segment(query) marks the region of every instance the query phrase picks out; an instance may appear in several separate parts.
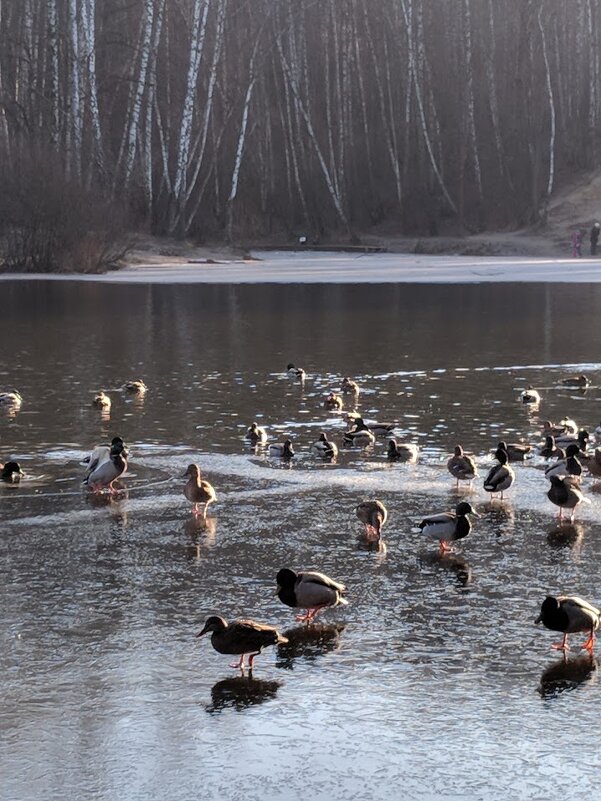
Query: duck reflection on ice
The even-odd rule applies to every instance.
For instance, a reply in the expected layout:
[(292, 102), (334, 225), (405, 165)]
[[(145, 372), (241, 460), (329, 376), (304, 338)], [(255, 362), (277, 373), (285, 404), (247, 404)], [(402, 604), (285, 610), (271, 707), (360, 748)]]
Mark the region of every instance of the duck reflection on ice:
[(576, 522), (572, 524), (556, 525), (551, 526), (548, 530), (547, 539), (549, 545), (556, 548), (568, 548), (579, 549), (582, 543), (584, 531), (584, 527), (582, 523)]
[(217, 518), (211, 517), (206, 519), (198, 516), (193, 516), (185, 521), (183, 525), (184, 532), (190, 539), (190, 544), (186, 546), (188, 559), (200, 559), (202, 548), (210, 548), (214, 546), (216, 542)]
[(598, 668), (598, 659), (591, 654), (587, 653), (571, 659), (564, 653), (563, 658), (553, 663), (542, 672), (538, 693), (545, 699), (557, 697), (564, 692), (576, 689), (579, 685), (591, 680)]
[(114, 493), (101, 491), (96, 493), (87, 492), (83, 495), (84, 499), (91, 507), (96, 509), (103, 508), (109, 508), (121, 511), (120, 504), (129, 498), (129, 492), (127, 486), (121, 482), (115, 480), (114, 485)]
[(472, 569), (468, 561), (461, 555), (451, 552), (432, 552), (428, 551), (420, 554), (418, 558), (418, 564), (435, 567), (439, 567), (455, 574), (458, 582), (462, 586), (466, 586), (472, 581)]
[(495, 532), (497, 537), (510, 536), (514, 535), (515, 523), (515, 511), (510, 502), (505, 501), (502, 506), (497, 504), (490, 504), (486, 517), (491, 527)]
[(217, 682), (211, 689), (211, 703), (206, 707), (206, 711), (211, 714), (218, 713), (226, 709), (233, 709), (241, 711), (255, 705), (274, 699), (282, 682), (273, 680), (263, 680), (254, 678), (251, 670), (247, 675), (226, 678)]
[(385, 542), (381, 539), (376, 539), (369, 537), (363, 533), (357, 536), (357, 547), (359, 550), (363, 550), (380, 554), (383, 556), (387, 554), (387, 547)]
[(289, 641), (284, 644), (280, 644), (277, 649), (276, 667), (292, 670), (296, 659), (303, 658), (311, 662), (324, 654), (338, 650), (340, 646), (341, 634), (347, 624), (315, 624), (292, 628), (282, 633)]

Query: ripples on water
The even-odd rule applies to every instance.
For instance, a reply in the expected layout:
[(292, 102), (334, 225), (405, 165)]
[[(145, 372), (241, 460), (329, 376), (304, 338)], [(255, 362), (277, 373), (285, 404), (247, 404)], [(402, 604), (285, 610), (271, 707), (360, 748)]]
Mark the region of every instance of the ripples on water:
[[(478, 481), (470, 500), (483, 515), (455, 553), (442, 558), (411, 529), (424, 514), (454, 507), (458, 497), (444, 463), (457, 441), (476, 454), (482, 477), (498, 439), (538, 442), (541, 419), (571, 416), (592, 431), (601, 420), (601, 373), (596, 342), (600, 287), (455, 287), (125, 287), (5, 283), (0, 308), (7, 336), (1, 343), (0, 385), (17, 386), (25, 399), (18, 415), (0, 417), (0, 459), (17, 458), (29, 475), (19, 486), (0, 486), (2, 562), (3, 797), (173, 798), (205, 797), (281, 799), (313, 785), (315, 798), (396, 798), (401, 784), (405, 798), (570, 798), (598, 788), (593, 711), (599, 700), (597, 659), (575, 654), (566, 663), (549, 649), (555, 635), (532, 624), (544, 595), (564, 591), (601, 601), (599, 495), (584, 481), (591, 504), (578, 510), (576, 523), (557, 527), (537, 460), (516, 467), (517, 481), (505, 504), (491, 506)], [(363, 386), (357, 407), (367, 419), (397, 422), (398, 437), (421, 445), (420, 463), (388, 465), (382, 440), (369, 450), (343, 449), (335, 463), (322, 463), (307, 453), (322, 429), (340, 443), (344, 416), (322, 408), (324, 396), (348, 373)], [(258, 658), (253, 678), (237, 676), (207, 642), (193, 637), (209, 613), (252, 617), (277, 624), (291, 642)], [(275, 571), (281, 566), (316, 567), (348, 583), (350, 606), (324, 614), (318, 626), (303, 630), (273, 595)], [(81, 487), (81, 458), (91, 446), (118, 433), (131, 445), (130, 466), (115, 499), (89, 496)], [(385, 552), (370, 552), (358, 544), (354, 505), (376, 495), (389, 507)], [(206, 523), (192, 519), (180, 478), (190, 460), (199, 462), (219, 495)], [(243, 433), (255, 418), (275, 441), (290, 434), (299, 455), (288, 466), (244, 446)], [(140, 376), (151, 388), (144, 401), (127, 399), (118, 389), (125, 380)], [(530, 382), (543, 393), (540, 413), (519, 406), (518, 393)], [(559, 378), (586, 371), (594, 384), (585, 394), (559, 386)], [(303, 365), (311, 377), (303, 388), (280, 373), (290, 360)], [(109, 420), (89, 405), (101, 387), (114, 399)], [(577, 327), (570, 309), (579, 308)]]

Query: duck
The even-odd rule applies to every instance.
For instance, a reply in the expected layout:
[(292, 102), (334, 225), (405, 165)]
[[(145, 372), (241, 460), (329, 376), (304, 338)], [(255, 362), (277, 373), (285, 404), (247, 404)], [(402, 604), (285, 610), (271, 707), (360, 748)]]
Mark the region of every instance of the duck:
[(326, 434), (322, 432), (318, 440), (311, 445), (311, 451), (316, 455), (326, 458), (335, 458), (338, 453), (338, 448), (336, 444), (328, 440)]
[(356, 516), (364, 525), (365, 531), (365, 535), (368, 540), (381, 540), (381, 531), (387, 521), (388, 515), (387, 509), (381, 501), (377, 500), (370, 500), (360, 503), (356, 508)]
[(127, 461), (124, 448), (118, 445), (111, 446), (108, 460), (101, 463), (87, 476), (87, 485), (96, 492), (106, 486), (113, 493), (113, 482), (123, 474), (127, 468)]
[(267, 436), (266, 432), (264, 428), (258, 426), (257, 422), (253, 422), (247, 430), (245, 437), (246, 440), (249, 440), (252, 445), (264, 445), (267, 441)]
[(601, 423), (597, 426), (594, 433), (595, 433), (596, 438), (601, 438)]
[(115, 436), (111, 441), (110, 445), (106, 445), (96, 446), (88, 456), (83, 461), (87, 466), (87, 471), (82, 483), (87, 484), (90, 475), (102, 464), (110, 460), (111, 450), (123, 452), (127, 459), (128, 453), (125, 447), (123, 439), (119, 436)]
[(92, 401), (92, 405), (97, 408), (107, 411), (111, 409), (111, 398), (103, 391), (98, 392)]
[(398, 443), (395, 438), (388, 439), (388, 446), (387, 457), (389, 461), (398, 461), (414, 463), (417, 461), (419, 453), (419, 448), (416, 444), (402, 443)]
[(520, 399), (523, 404), (528, 404), (532, 405), (539, 404), (541, 399), (540, 395), (530, 384), (520, 395)]
[(392, 436), (396, 425), (395, 423), (383, 423), (377, 422), (366, 424), (362, 416), (356, 412), (350, 412), (347, 416), (347, 422), (349, 426), (348, 431), (352, 432), (358, 428), (365, 428), (372, 432), (376, 436), (381, 436), (388, 437)]
[(519, 443), (507, 443), (504, 441), (500, 441), (497, 447), (506, 451), (509, 461), (524, 461), (527, 455), (531, 453), (532, 447), (528, 445), (524, 445)]
[(325, 407), (329, 409), (337, 410), (341, 410), (343, 407), (343, 400), (340, 395), (339, 395), (334, 392), (330, 392), (326, 398), (324, 402)]
[(551, 476), (558, 476), (563, 477), (572, 476), (579, 480), (582, 474), (582, 465), (576, 456), (581, 452), (577, 445), (572, 444), (567, 447), (564, 459), (559, 459), (553, 464), (546, 468), (545, 473), (545, 477), (550, 480)]
[(447, 468), (451, 474), (456, 480), (456, 487), (459, 488), (459, 481), (469, 481), (471, 483), (478, 475), (476, 465), (472, 457), (466, 454), (460, 444), (454, 447), (454, 454), (447, 462)]
[(555, 439), (551, 434), (545, 438), (545, 445), (540, 450), (540, 455), (546, 459), (555, 458), (560, 459), (565, 458), (565, 451), (556, 445)]
[(595, 643), (595, 632), (598, 628), (601, 621), (601, 610), (578, 596), (547, 596), (541, 605), (540, 615), (534, 620), (535, 624), (543, 623), (546, 628), (563, 633), (562, 642), (553, 644), (552, 648), (563, 651), (569, 650), (568, 637), (569, 633), (588, 632), (588, 640), (580, 647), (592, 654)]
[(314, 571), (308, 571), (296, 572), (288, 568), (283, 568), (278, 571), (276, 578), (277, 588), (276, 593), (281, 602), (290, 607), (305, 609), (305, 614), (296, 617), (297, 621), (311, 623), (317, 614), (327, 608), (349, 604), (343, 596), (346, 590), (345, 585), (334, 580), (322, 573)]
[(132, 394), (143, 395), (147, 392), (147, 387), (143, 380), (129, 380), (123, 385), (123, 389), (128, 392)]
[(249, 619), (238, 620), (228, 623), (223, 617), (214, 615), (207, 619), (202, 630), (196, 635), (198, 639), (211, 631), (211, 644), (218, 653), (230, 655), (240, 655), (239, 661), (229, 666), (243, 670), (245, 657), (248, 654), (248, 668), (252, 671), (254, 658), (259, 655), (264, 647), (289, 643), (288, 639), (279, 633), (275, 627), (269, 625), (261, 624)]
[(582, 452), (586, 452), (588, 441), (590, 437), (588, 431), (582, 429), (578, 431), (577, 436), (571, 435), (565, 435), (556, 437), (555, 441), (558, 446), (565, 449), (570, 445), (573, 444), (577, 445)]
[(202, 514), (203, 518), (206, 518), (208, 506), (212, 503), (216, 501), (216, 494), (212, 485), (201, 478), (201, 472), (198, 465), (191, 463), (181, 478), (188, 478), (183, 490), (185, 496), (193, 505), (193, 516), (200, 514), (199, 505), (203, 505)]
[(296, 367), (293, 363), (289, 363), (286, 369), (286, 373), (287, 377), (292, 379), (297, 380), (304, 382), (306, 378), (306, 373), (304, 369), (300, 367)]
[(274, 443), (269, 446), (269, 456), (287, 459), (289, 459), (295, 456), (295, 452), (292, 447), (292, 443), (290, 439), (286, 439), (283, 443)]
[(341, 389), (342, 393), (347, 394), (353, 394), (358, 395), (360, 392), (360, 388), (358, 383), (346, 376), (345, 376), (341, 384)]
[(459, 503), (456, 507), (455, 512), (446, 512), (432, 515), (425, 518), (417, 525), (426, 537), (438, 540), (441, 555), (451, 550), (449, 543), (467, 537), (470, 533), (472, 526), (468, 515), (480, 516), (469, 503), (464, 501)]
[(489, 472), (484, 482), (484, 489), (492, 495), (494, 500), (494, 494), (500, 493), (500, 500), (503, 501), (503, 492), (510, 488), (515, 479), (515, 474), (512, 468), (508, 466), (508, 458), (507, 454), (503, 449), (499, 448), (496, 452), (495, 456), (499, 463), (493, 466)]
[(19, 408), (22, 404), (22, 397), (18, 390), (12, 388), (4, 391), (0, 391), (0, 406), (5, 406), (15, 408)]
[(570, 522), (573, 523), (575, 511), (576, 507), (585, 500), (583, 493), (574, 485), (569, 477), (562, 478), (557, 476), (550, 476), (551, 486), (547, 493), (548, 499), (555, 505), (559, 507), (559, 512), (558, 516), (559, 520), (563, 520), (563, 509), (571, 509)]
[(365, 424), (362, 418), (358, 417), (352, 429), (345, 432), (343, 437), (346, 444), (350, 444), (355, 446), (364, 447), (375, 444), (375, 435)]
[(561, 420), (560, 423), (564, 428), (564, 434), (570, 436), (576, 436), (578, 432), (579, 428), (576, 422), (572, 419), (566, 417)]
[(561, 423), (559, 424), (555, 424), (548, 420), (544, 420), (542, 426), (542, 432), (543, 436), (551, 436), (555, 437), (563, 435), (567, 433), (565, 425)]
[(589, 386), (591, 382), (586, 375), (582, 374), (575, 377), (570, 377), (561, 379), (561, 384), (568, 387), (572, 387), (585, 388)]
[(581, 462), (593, 476), (598, 478), (601, 477), (601, 448), (596, 448), (592, 455), (580, 454), (579, 458)]
[(0, 480), (11, 483), (18, 482), (25, 474), (17, 461), (10, 461), (2, 465), (0, 463)]

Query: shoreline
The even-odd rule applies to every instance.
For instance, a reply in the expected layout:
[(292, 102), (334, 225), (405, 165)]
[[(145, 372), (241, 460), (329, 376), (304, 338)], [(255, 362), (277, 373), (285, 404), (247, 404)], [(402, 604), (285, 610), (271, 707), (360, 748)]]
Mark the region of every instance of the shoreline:
[(601, 258), (557, 258), (442, 256), (390, 253), (364, 253), (358, 254), (306, 251), (288, 252), (255, 250), (251, 260), (187, 262), (169, 260), (131, 265), (103, 274), (52, 274), (0, 273), (0, 281), (36, 280), (139, 284), (357, 284), (363, 283), (392, 284), (552, 283), (601, 283)]

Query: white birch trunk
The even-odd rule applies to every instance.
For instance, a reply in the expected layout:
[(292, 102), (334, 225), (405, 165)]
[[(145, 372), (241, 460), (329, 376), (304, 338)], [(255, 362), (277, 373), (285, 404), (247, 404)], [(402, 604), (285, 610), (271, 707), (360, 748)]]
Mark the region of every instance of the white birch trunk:
[(549, 153), (549, 166), (547, 186), (543, 213), (546, 217), (546, 208), (551, 194), (553, 190), (555, 167), (555, 147), (556, 125), (555, 103), (548, 55), (546, 38), (542, 18), (543, 6), (541, 2), (537, 16), (539, 29), (541, 36), (543, 58), (545, 66), (546, 80), (547, 98), (549, 106), (550, 118)]
[(68, 128), (70, 132), (70, 146), (67, 159), (68, 172), (77, 178), (81, 177), (83, 126), (83, 118), (81, 104), (80, 48), (79, 43), (78, 4), (77, 0), (68, 0), (68, 30), (70, 49), (71, 53), (69, 75), (70, 90), (69, 121)]

